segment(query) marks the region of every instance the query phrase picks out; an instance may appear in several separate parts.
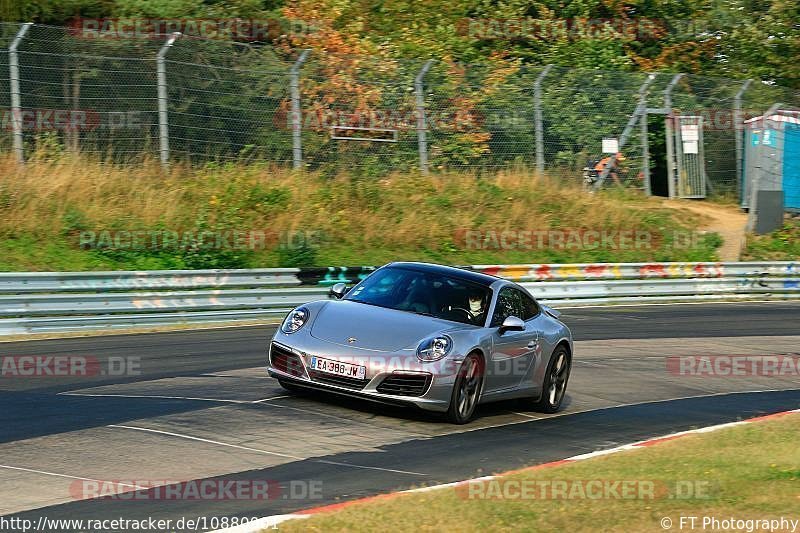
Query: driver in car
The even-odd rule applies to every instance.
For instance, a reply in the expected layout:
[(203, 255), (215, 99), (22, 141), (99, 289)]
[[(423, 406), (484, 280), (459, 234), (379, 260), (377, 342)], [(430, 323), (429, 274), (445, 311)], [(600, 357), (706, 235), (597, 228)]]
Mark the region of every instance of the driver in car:
[(484, 297), (478, 292), (471, 292), (468, 299), (469, 305), (468, 313), (472, 322), (477, 325), (483, 324), (485, 320)]

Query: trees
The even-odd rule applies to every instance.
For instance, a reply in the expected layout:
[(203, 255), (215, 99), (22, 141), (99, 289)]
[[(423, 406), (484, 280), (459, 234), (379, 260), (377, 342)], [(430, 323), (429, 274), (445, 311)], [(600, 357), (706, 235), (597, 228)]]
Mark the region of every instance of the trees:
[(433, 57), (462, 62), (490, 61), (494, 58), (517, 58), (533, 66), (553, 63), (562, 66), (619, 70), (665, 70), (767, 80), (800, 89), (800, 30), (797, 26), (800, 8), (794, 0), (583, 0), (565, 3), (559, 0), (466, 0), (459, 2), (444, 0), (211, 0), (200, 3), (192, 0), (0, 0), (0, 16), (6, 21), (31, 21), (62, 26), (77, 17), (222, 18), (281, 18), (319, 27), (313, 35), (307, 32), (271, 35), (270, 41), (311, 47), (323, 52), (362, 53), (396, 59)]

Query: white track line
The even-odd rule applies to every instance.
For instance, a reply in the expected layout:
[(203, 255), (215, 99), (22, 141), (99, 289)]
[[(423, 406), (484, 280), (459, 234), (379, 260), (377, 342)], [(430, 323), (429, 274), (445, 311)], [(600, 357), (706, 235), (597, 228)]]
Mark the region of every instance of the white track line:
[(283, 396), (279, 396), (267, 398), (250, 402), (248, 403), (256, 404), (279, 399), (287, 398), (292, 397), (289, 395), (281, 395)]
[[(0, 468), (22, 471), (33, 473), (76, 480), (96, 482), (99, 483), (104, 483), (104, 481), (91, 478), (80, 477), (57, 473), (21, 467), (17, 467), (8, 465), (0, 465)], [(141, 487), (137, 485), (127, 484), (115, 481), (113, 484), (138, 489), (146, 489), (145, 487)]]
[[(537, 420), (546, 420), (568, 416), (606, 410), (652, 404), (669, 402), (679, 400), (685, 400), (739, 394), (767, 393), (774, 392), (783, 392), (800, 390), (800, 387), (796, 388), (776, 389), (753, 390), (729, 392), (720, 392), (709, 394), (694, 395), (675, 398), (623, 404), (587, 409), (576, 411), (563, 411), (547, 416), (536, 419), (530, 419), (514, 421), (504, 423), (485, 426), (478, 426), (458, 431), (433, 434), (429, 437), (436, 437), (449, 435), (453, 435), (487, 429), (514, 425), (531, 423)], [(507, 412), (511, 414), (522, 414), (509, 411)]]
[[(372, 422), (365, 420), (358, 420), (335, 415), (318, 411), (285, 405), (268, 403), (263, 403), (263, 405), (267, 405), (271, 407), (293, 410), (313, 415), (331, 418), (352, 424), (358, 424), (368, 426), (373, 429), (376, 427)], [(429, 434), (414, 432), (407, 430), (403, 430), (406, 435), (424, 438), (428, 438), (432, 436)], [(285, 396), (290, 398), (293, 396)]]
[[(90, 397), (106, 397), (127, 398), (150, 399), (168, 399), (181, 400), (202, 401), (224, 403), (229, 403), (241, 405), (250, 404), (268, 405), (277, 408), (293, 410), (313, 415), (331, 418), (349, 423), (373, 426), (369, 422), (347, 418), (327, 413), (285, 405), (273, 404), (268, 404), (269, 401), (293, 397), (290, 395), (284, 395), (251, 401), (207, 398), (157, 395), (96, 394), (75, 392), (62, 392), (58, 395)], [(413, 436), (426, 438), (431, 435), (413, 432), (405, 432)]]
[(243, 450), (258, 453), (276, 456), (289, 459), (302, 460), (307, 458), (292, 455), (258, 449), (197, 437), (171, 432), (135, 426), (121, 425), (109, 425), (106, 427), (115, 428), (120, 428), (164, 435), (191, 440), (201, 442)]
[(409, 475), (422, 476), (427, 476), (427, 474), (416, 472), (385, 468), (360, 465), (355, 464), (338, 462), (326, 460), (319, 459), (313, 461), (318, 463), (349, 467), (361, 469), (366, 469), (397, 473)]
[(73, 392), (62, 392), (58, 395), (74, 396), (97, 397), (139, 398), (144, 399), (170, 399), (183, 400), (202, 401), (241, 404), (256, 404), (279, 399), (291, 397), (288, 395), (276, 396), (253, 401), (249, 400), (239, 400), (196, 397), (173, 396), (161, 395), (113, 394), (101, 394)]
[(150, 399), (168, 399), (183, 400), (202, 401), (223, 403), (246, 404), (255, 403), (251, 401), (225, 399), (221, 399), (198, 397), (170, 396), (162, 395), (147, 395), (125, 394), (97, 394), (89, 393), (67, 392), (60, 392), (59, 395), (89, 397), (108, 397), (127, 398)]
[(510, 413), (516, 415), (521, 416), (527, 418), (538, 420), (542, 419), (544, 417), (529, 414), (527, 413), (516, 412), (512, 412)]
[(243, 446), (177, 433), (135, 426), (119, 425), (108, 425), (109, 428), (119, 428), (159, 434), (201, 442), (259, 453), (297, 460), (311, 460), (318, 463), (361, 469), (367, 469), (411, 475), (422, 476), (426, 476), (427, 474), (415, 472), (393, 469), (360, 465), (348, 463), (337, 462), (319, 459), (314, 459), (269, 451)]

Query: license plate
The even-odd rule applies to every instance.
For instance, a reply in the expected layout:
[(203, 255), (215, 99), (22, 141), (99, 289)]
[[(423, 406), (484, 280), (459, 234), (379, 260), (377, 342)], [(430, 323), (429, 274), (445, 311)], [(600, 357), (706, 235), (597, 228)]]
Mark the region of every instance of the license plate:
[(311, 369), (340, 376), (358, 379), (365, 379), (366, 367), (317, 357), (312, 357), (310, 365)]

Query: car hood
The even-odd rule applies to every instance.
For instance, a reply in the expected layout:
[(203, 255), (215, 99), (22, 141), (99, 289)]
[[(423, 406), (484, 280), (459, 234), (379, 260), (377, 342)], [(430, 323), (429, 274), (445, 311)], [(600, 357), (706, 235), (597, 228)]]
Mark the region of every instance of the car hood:
[[(344, 300), (329, 302), (321, 309), (313, 323), (310, 333), (315, 338), (336, 344), (356, 348), (381, 351), (396, 351), (415, 346), (423, 339), (435, 333), (459, 327), (452, 322), (407, 312), (394, 310), (366, 304)], [(356, 338), (352, 343), (347, 341), (351, 338)]]

